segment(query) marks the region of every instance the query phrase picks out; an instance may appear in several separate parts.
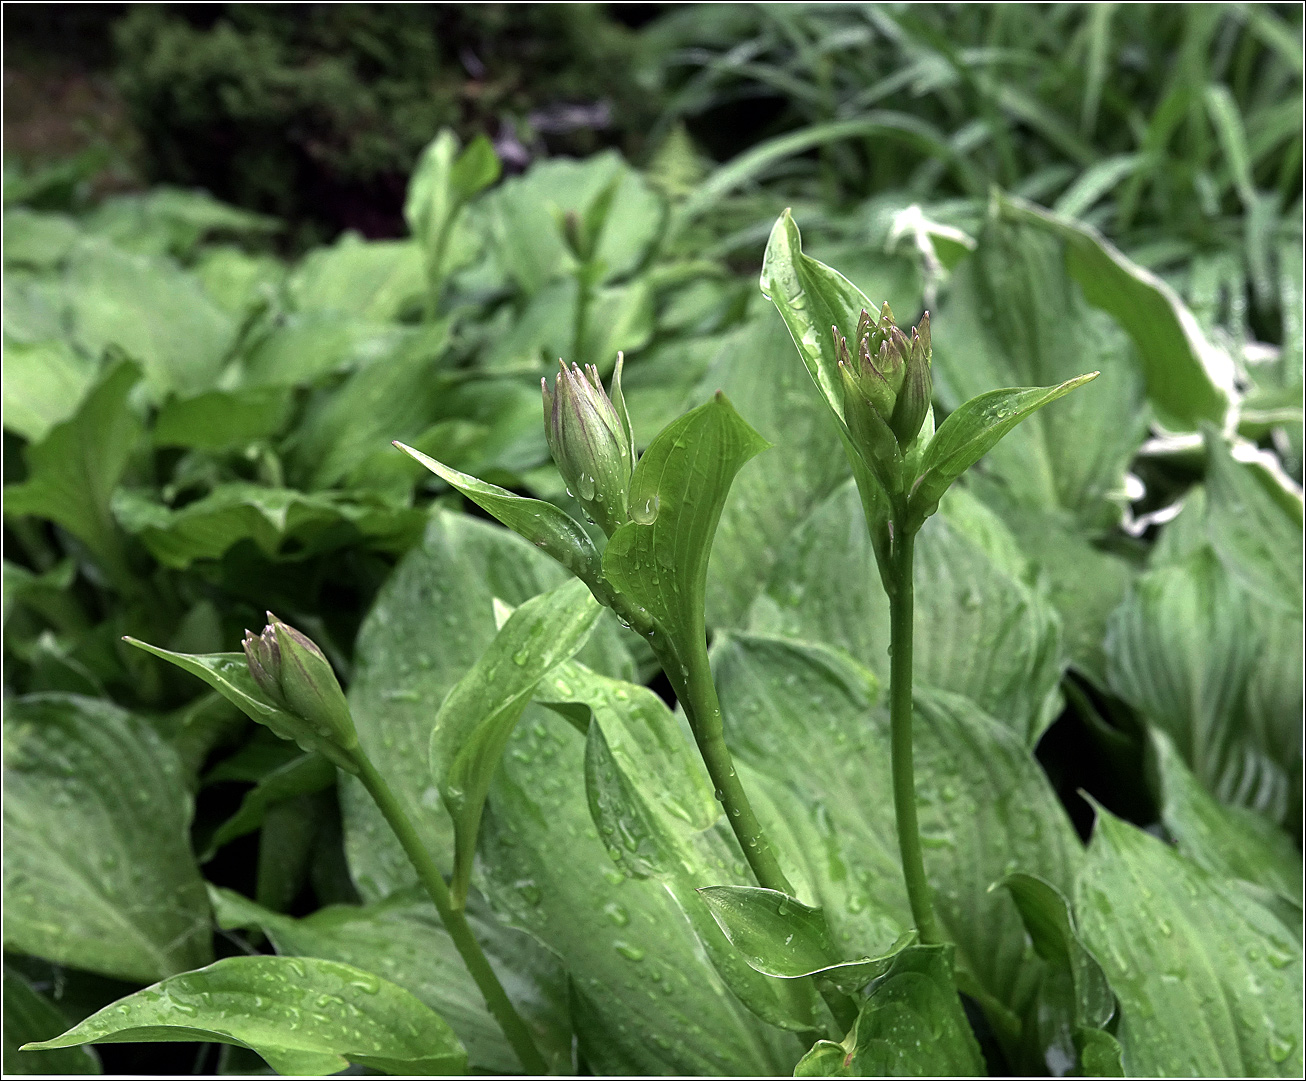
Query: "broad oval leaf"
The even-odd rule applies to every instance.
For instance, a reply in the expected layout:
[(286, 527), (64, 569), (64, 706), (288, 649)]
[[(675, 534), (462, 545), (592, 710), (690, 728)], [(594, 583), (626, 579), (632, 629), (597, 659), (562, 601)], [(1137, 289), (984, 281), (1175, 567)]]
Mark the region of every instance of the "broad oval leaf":
[[(259, 929), (267, 935), (281, 956), (311, 957), (351, 965), (381, 977), (406, 990), (445, 1019), (468, 1051), (470, 1068), (503, 1073), (518, 1072), (521, 1064), (485, 1005), (484, 999), (423, 889), (406, 889), (379, 903), (365, 906), (330, 905), (300, 919), (273, 912), (231, 891), (210, 886), (216, 918), (221, 927)], [(476, 903), (467, 913), (473, 931), (537, 1043), (557, 1068), (571, 1066), (571, 1038), (560, 962), (523, 933), (499, 925)]]
[[(567, 572), (533, 546), (503, 527), (468, 515), (435, 510), (421, 544), (405, 556), (380, 591), (357, 636), (349, 701), (359, 738), (376, 767), (384, 775), (427, 848), (446, 871), (452, 864), (453, 830), (428, 764), (433, 721), (450, 689), (473, 666), (496, 635), (494, 597), (517, 605), (568, 579)], [(362, 785), (347, 777), (340, 792), (350, 870), (364, 900), (378, 900), (416, 881), (410, 862)], [(580, 657), (597, 670), (626, 678), (633, 674), (633, 662), (619, 638), (616, 618), (606, 612)]]
[(595, 1073), (765, 1074), (790, 1071), (799, 1054), (793, 1037), (757, 1019), (736, 998), (705, 955), (697, 934), (661, 881), (631, 878), (614, 864), (592, 821), (582, 787), (584, 740), (570, 724), (548, 709), (533, 706), (514, 732), (487, 802), (477, 860), (478, 885), (504, 920), (528, 932), (566, 961), (579, 998), (573, 1008), (582, 1054)]
[(450, 891), (456, 903), (466, 898), (477, 833), (489, 784), (510, 735), (541, 677), (550, 669), (574, 656), (585, 644), (602, 609), (583, 582), (573, 579), (523, 604), (510, 617), (472, 669), (451, 689), (435, 720), (430, 742), (430, 767), (454, 824), (455, 847), (454, 870)]
[(1101, 964), (1120, 1003), (1121, 1016), (1117, 1033), (1129, 1076), (1302, 1076), (1302, 949), (1288, 930), (1269, 912), (1232, 885), (1210, 875), (1159, 840), (1099, 809), (1092, 842), (1075, 891), (1075, 912), (1083, 940)]
[(1138, 579), (1109, 621), (1106, 642), (1107, 676), (1111, 689), (1169, 735), (1202, 784), (1223, 802), (1250, 807), (1277, 819), (1285, 812), (1288, 784), (1285, 770), (1271, 756), (1245, 718), (1245, 702), (1260, 648), (1250, 602), (1209, 548), (1203, 546), (1181, 561), (1156, 568)]
[(4, 716), (5, 947), (116, 978), (146, 982), (209, 962), (212, 956), (208, 906), (189, 840), (192, 801), (181, 762), (148, 723), (104, 701), (69, 695), (34, 695), (7, 702)]
[(605, 678), (572, 661), (555, 669), (542, 683), (537, 700), (583, 704), (589, 714), (585, 758), (585, 786), (592, 819), (613, 862), (623, 872), (637, 878), (652, 877), (663, 883), (693, 928), (715, 971), (743, 1004), (768, 1023), (800, 1033), (820, 1028), (822, 1010), (813, 985), (773, 979), (747, 966), (724, 936), (695, 887), (703, 881), (748, 878), (739, 845), (721, 819), (721, 809), (700, 759), (667, 706), (647, 688)]
[(1151, 737), (1157, 760), (1162, 821), (1181, 853), (1216, 876), (1245, 880), (1285, 896), (1300, 906), (1302, 901), (1302, 856), (1288, 835), (1264, 817), (1249, 809), (1223, 805), (1204, 790), (1182, 759), (1172, 740), (1163, 731), (1152, 729)]
[(407, 991), (353, 966), (318, 959), (260, 956), (227, 957), (203, 969), (174, 976), (104, 1008), (58, 1038), (27, 1046), (35, 1050), (93, 1043), (210, 1041), (246, 1047), (259, 1053), (278, 1073), (305, 1076), (333, 1074), (354, 1063), (394, 1074), (457, 1074), (466, 1070), (467, 1054), (446, 1022)]
[(825, 1041), (817, 1044), (795, 1071), (796, 1076), (920, 1076), (933, 1077), (985, 1075), (985, 1064), (953, 984), (952, 945), (920, 946), (907, 946), (894, 957), (887, 972), (871, 986), (854, 1028), (842, 1046)]
[[(650, 613), (675, 648), (705, 640), (704, 612), (706, 575), (715, 530), (732, 481), (741, 466), (770, 445), (741, 418), (719, 391), (710, 401), (674, 421), (653, 440), (635, 468), (629, 491), (630, 521), (613, 533), (603, 554), (603, 572), (613, 587)], [(667, 672), (674, 685), (683, 685), (680, 671)]]
[(990, 391), (964, 402), (942, 422), (925, 448), (921, 473), (916, 482), (909, 500), (909, 520), (918, 524), (935, 511), (942, 495), (953, 482), (1018, 424), (1040, 408), (1097, 377), (1099, 373), (1094, 372), (1074, 378), (1054, 387), (1012, 388)]

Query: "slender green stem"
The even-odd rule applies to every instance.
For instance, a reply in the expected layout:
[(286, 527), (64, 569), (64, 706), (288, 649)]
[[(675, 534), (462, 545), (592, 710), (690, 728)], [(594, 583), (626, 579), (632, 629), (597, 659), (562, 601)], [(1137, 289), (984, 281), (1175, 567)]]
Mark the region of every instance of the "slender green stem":
[(929, 944), (943, 941), (934, 912), (924, 867), (917, 813), (913, 758), (912, 716), (913, 628), (913, 575), (914, 534), (901, 529), (894, 538), (892, 557), (892, 588), (889, 593), (891, 616), (890, 710), (891, 722), (891, 764), (896, 823), (905, 882), (913, 918), (921, 942)]
[(489, 1010), (517, 1055), (526, 1074), (539, 1075), (548, 1073), (547, 1062), (538, 1050), (528, 1029), (512, 1004), (475, 938), (462, 910), (454, 907), (444, 878), (394, 794), (360, 746), (352, 752), (359, 769), (359, 777), (384, 816), (418, 874), (419, 879), (431, 898), (449, 935), (482, 994)]
[(724, 739), (721, 710), (711, 673), (705, 645), (699, 645), (686, 660), (686, 670), (681, 681), (684, 693), (683, 704), (701, 755), (735, 835), (759, 885), (793, 896), (794, 890), (784, 873), (745, 792)]
[[(759, 885), (795, 897), (795, 891), (781, 868), (768, 839), (751, 806), (724, 739), (722, 717), (705, 645), (700, 645), (688, 660), (682, 684), (683, 702), (699, 750), (730, 824)], [(835, 988), (817, 980), (816, 987), (843, 1033), (849, 1031), (857, 1019), (857, 1008), (850, 998)]]

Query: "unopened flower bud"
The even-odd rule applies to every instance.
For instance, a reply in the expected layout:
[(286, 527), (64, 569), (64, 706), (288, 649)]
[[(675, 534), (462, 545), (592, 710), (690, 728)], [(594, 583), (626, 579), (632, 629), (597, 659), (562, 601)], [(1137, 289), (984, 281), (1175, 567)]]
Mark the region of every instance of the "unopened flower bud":
[(247, 630), (243, 645), (250, 674), (260, 688), (276, 706), (306, 723), (315, 734), (344, 749), (355, 747), (358, 741), (346, 699), (328, 660), (316, 644), (301, 632), (279, 620), (269, 611), (268, 624), (258, 636)]
[(915, 439), (920, 430), (931, 404), (932, 388), (929, 317), (926, 311), (918, 328), (914, 329), (909, 343), (899, 330), (896, 335), (907, 345), (904, 380), (899, 392), (890, 423), (900, 445), (905, 448)]
[(550, 450), (569, 492), (575, 495), (589, 517), (609, 535), (629, 520), (628, 492), (634, 466), (632, 443), (626, 423), (606, 394), (595, 367), (572, 365), (570, 370), (560, 361), (560, 371), (551, 392), (546, 379), (542, 381), (546, 435)]

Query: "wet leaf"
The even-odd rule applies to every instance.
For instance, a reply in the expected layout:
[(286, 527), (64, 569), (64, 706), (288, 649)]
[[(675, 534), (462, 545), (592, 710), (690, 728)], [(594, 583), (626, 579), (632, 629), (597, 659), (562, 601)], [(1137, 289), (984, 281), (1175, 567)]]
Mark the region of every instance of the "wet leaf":
[(28, 1046), (41, 1049), (111, 1042), (185, 1042), (204, 1040), (246, 1047), (259, 1053), (278, 1073), (305, 1076), (332, 1074), (354, 1064), (393, 1074), (456, 1074), (465, 1071), (468, 1055), (447, 1023), (407, 991), (351, 965), (315, 959), (247, 956), (227, 958), (200, 970), (172, 977), (103, 1009), (56, 1039)]

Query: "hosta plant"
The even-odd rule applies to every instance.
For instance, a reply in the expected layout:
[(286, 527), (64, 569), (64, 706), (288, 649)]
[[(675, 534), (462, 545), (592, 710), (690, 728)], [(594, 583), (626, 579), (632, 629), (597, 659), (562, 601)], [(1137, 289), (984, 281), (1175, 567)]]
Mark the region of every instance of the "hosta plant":
[[(1087, 849), (1031, 750), (1059, 708), (1060, 617), (984, 492), (1016, 522), (1033, 512), (1003, 460), (973, 488), (953, 485), (1022, 421), (1099, 373), (957, 398), (977, 370), (996, 369), (993, 329), (1028, 321), (1031, 356), (1063, 331), (1013, 293), (968, 312), (956, 298), (983, 287), (992, 264), (957, 279), (946, 318), (905, 331), (845, 277), (805, 254), (788, 213), (772, 231), (761, 278), (833, 423), (820, 447), (845, 450), (853, 480), (811, 504), (742, 622), (709, 621), (711, 556), (736, 475), (769, 445), (719, 391), (638, 448), (616, 363), (609, 394), (594, 367), (565, 366), (543, 390), (546, 439), (577, 514), (462, 473), (410, 447), (401, 448), (512, 532), (442, 509), (379, 597), (359, 636), (359, 664), (346, 698), (326, 657), (309, 638), (275, 617), (237, 653), (192, 655), (136, 643), (197, 676), (256, 721), (341, 773), (350, 866), (365, 903), (295, 919), (214, 887), (209, 894), (219, 925), (266, 933), (278, 955), (234, 957), (165, 978), (35, 1048), (135, 1040), (212, 1040), (252, 1048), (280, 1072), (323, 1073), (351, 1064), (404, 1074), (458, 1071), (967, 1076), (995, 1070), (1090, 1074), (1292, 1075), (1301, 1073), (1300, 857), (1274, 823), (1292, 798), (1291, 750), (1272, 691), (1248, 692), (1254, 659), (1237, 653), (1234, 694), (1261, 724), (1243, 745), (1215, 706), (1167, 676), (1188, 664), (1196, 680), (1238, 603), (1263, 626), (1300, 627), (1300, 590), (1292, 591), (1292, 542), (1300, 543), (1300, 504), (1229, 455), (1219, 431), (1206, 428), (1207, 505), (1186, 504), (1154, 561), (1098, 619), (1105, 641), (1079, 658), (1090, 689), (1138, 709), (1172, 846), (1099, 806)], [(1048, 421), (1024, 463), (1043, 466), (1067, 513), (1098, 514), (1097, 491), (1065, 482), (1076, 464)], [(662, 670), (677, 709), (637, 678), (649, 658)], [(1207, 620), (1207, 635), (1161, 634), (1190, 613)], [(947, 394), (935, 395), (934, 338), (946, 357)], [(587, 249), (580, 217), (566, 223), (579, 259)], [(1067, 318), (1094, 323), (1067, 285)], [(1083, 447), (1110, 443), (1081, 423)], [(936, 427), (935, 396), (952, 406)]]

